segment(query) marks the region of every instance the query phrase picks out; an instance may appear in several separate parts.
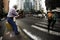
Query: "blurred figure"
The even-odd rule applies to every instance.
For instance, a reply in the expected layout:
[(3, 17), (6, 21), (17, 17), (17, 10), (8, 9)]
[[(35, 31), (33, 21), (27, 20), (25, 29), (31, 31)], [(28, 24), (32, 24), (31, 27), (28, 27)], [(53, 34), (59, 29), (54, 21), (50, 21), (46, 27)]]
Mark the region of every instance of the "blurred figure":
[(56, 22), (56, 20), (57, 16), (56, 18), (56, 12), (52, 12), (51, 9), (48, 13), (48, 33), (50, 29), (50, 25), (52, 28), (53, 31), (54, 25)]
[(21, 18), (24, 18), (25, 16), (24, 11), (22, 9), (19, 14)]
[(51, 23), (52, 21), (52, 16), (53, 14), (51, 10), (49, 10), (47, 16), (48, 14), (48, 31), (49, 33)]
[(18, 13), (16, 12), (17, 6), (15, 5), (14, 4), (13, 8), (10, 9), (8, 13), (7, 18), (8, 23), (10, 23), (13, 29), (13, 30), (17, 36), (19, 34), (16, 23), (13, 21), (13, 18), (16, 16), (18, 16)]

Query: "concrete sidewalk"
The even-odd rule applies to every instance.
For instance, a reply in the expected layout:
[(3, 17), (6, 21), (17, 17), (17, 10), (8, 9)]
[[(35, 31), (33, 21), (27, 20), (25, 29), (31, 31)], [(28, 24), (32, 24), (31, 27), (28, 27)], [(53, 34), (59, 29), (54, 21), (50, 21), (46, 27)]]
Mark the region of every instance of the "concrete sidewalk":
[(31, 40), (27, 35), (23, 33), (21, 29), (18, 29), (20, 33), (19, 35), (15, 35), (13, 31), (9, 31), (5, 32), (3, 38), (2, 36), (2, 40)]
[[(5, 29), (5, 31), (3, 35), (0, 40), (33, 40), (26, 35), (19, 26), (17, 26), (18, 27), (18, 31), (21, 33), (19, 35), (15, 35), (15, 33), (13, 31), (8, 31)], [(5, 23), (4, 23), (5, 24)], [(5, 26), (6, 26), (6, 25)]]

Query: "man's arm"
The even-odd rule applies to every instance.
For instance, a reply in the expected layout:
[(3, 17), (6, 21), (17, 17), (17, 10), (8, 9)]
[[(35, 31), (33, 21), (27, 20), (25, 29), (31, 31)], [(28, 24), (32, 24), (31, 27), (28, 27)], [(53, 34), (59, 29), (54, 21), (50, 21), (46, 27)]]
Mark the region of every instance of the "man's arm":
[(12, 13), (14, 16), (18, 16), (18, 13), (14, 10), (12, 10)]

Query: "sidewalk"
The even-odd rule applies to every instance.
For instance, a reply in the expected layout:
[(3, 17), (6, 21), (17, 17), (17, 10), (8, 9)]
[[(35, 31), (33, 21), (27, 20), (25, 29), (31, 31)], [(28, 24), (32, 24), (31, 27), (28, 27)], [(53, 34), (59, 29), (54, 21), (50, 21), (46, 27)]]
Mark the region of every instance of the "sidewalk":
[(20, 35), (15, 35), (13, 31), (6, 31), (3, 36), (1, 40), (31, 40), (21, 29), (18, 25), (18, 30), (20, 33)]

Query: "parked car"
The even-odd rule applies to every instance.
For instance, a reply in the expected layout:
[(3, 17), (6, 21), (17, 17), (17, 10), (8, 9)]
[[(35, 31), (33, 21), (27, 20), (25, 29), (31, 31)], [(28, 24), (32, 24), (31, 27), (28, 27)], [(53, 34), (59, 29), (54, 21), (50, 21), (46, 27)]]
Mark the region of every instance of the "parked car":
[(41, 18), (44, 16), (42, 14), (38, 14), (38, 17)]

